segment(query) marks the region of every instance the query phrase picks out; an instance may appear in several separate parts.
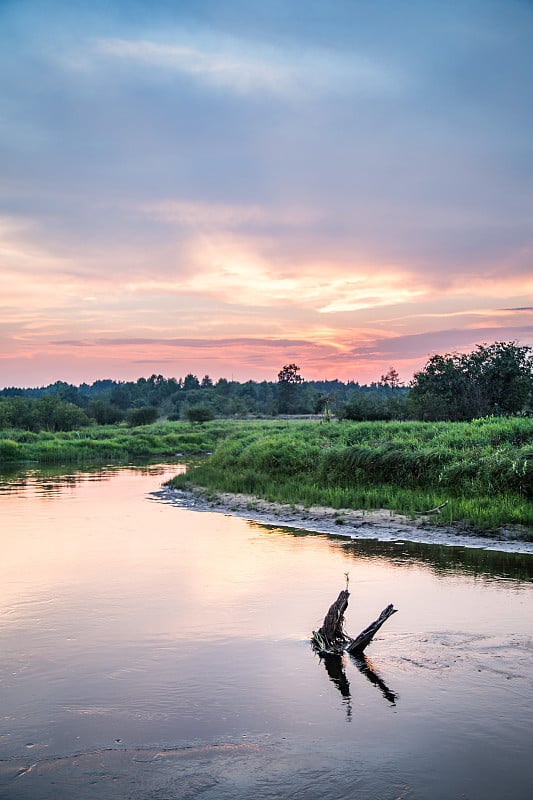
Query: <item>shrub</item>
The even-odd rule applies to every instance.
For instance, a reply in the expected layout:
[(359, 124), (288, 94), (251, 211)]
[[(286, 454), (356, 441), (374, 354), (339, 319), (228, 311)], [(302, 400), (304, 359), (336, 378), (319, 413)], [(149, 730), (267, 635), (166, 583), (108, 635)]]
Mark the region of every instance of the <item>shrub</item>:
[(152, 424), (158, 419), (158, 412), (157, 407), (149, 406), (139, 408), (130, 410), (127, 417), (128, 424), (133, 427), (138, 426)]
[(192, 423), (197, 423), (201, 424), (210, 421), (214, 419), (214, 415), (212, 411), (208, 407), (201, 405), (197, 405), (195, 406), (191, 406), (187, 409), (186, 414), (188, 421)]
[(0, 461), (12, 461), (16, 460), (19, 456), (19, 447), (18, 443), (11, 439), (0, 439)]

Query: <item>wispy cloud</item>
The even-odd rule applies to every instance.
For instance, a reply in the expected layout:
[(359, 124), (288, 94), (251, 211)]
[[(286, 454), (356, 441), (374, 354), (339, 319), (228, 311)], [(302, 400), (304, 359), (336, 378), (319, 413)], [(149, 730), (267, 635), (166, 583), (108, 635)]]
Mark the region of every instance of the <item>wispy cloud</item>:
[(165, 200), (141, 207), (140, 212), (151, 218), (168, 224), (188, 228), (194, 231), (202, 230), (217, 231), (246, 228), (254, 229), (275, 226), (282, 229), (304, 227), (319, 224), (323, 214), (319, 209), (300, 206), (275, 207), (250, 203), (235, 204), (207, 202), (193, 202), (186, 200)]
[(363, 345), (354, 347), (351, 352), (352, 357), (363, 356), (367, 358), (372, 355), (375, 360), (380, 361), (384, 358), (393, 359), (410, 359), (425, 360), (435, 353), (462, 351), (468, 351), (480, 343), (495, 341), (522, 340), (526, 337), (530, 337), (533, 332), (533, 326), (521, 327), (504, 326), (500, 327), (491, 327), (486, 326), (475, 329), (467, 328), (457, 328), (443, 329), (429, 333), (427, 332), (375, 339)]
[(230, 52), (201, 50), (195, 47), (178, 44), (167, 44), (141, 40), (103, 39), (95, 42), (95, 50), (107, 56), (131, 61), (157, 68), (182, 72), (212, 85), (231, 89), (237, 92), (247, 93), (259, 89), (277, 93), (286, 91), (290, 76), (289, 71), (278, 64), (244, 54), (231, 54)]
[(426, 295), (426, 290), (419, 288), (412, 279), (397, 273), (388, 274), (384, 272), (377, 275), (365, 274), (360, 275), (357, 280), (336, 281), (329, 287), (329, 293), (332, 297), (325, 305), (318, 308), (321, 313), (336, 313), (350, 311), (358, 311), (369, 308), (375, 309), (385, 306), (395, 306), (410, 302)]
[(210, 37), (178, 34), (173, 41), (154, 41), (142, 39), (102, 38), (94, 41), (94, 51), (108, 58), (128, 61), (160, 70), (181, 73), (208, 85), (243, 94), (261, 91), (277, 95), (293, 95), (297, 91), (303, 96), (314, 92), (354, 90), (359, 93), (381, 94), (397, 91), (403, 82), (398, 69), (394, 71), (384, 64), (358, 53), (340, 54), (334, 51), (326, 51), (315, 48), (312, 52), (296, 49), (288, 52), (257, 41), (254, 45), (237, 40), (214, 40)]
[(309, 346), (309, 342), (305, 340), (275, 339), (246, 337), (202, 339), (180, 338), (156, 338), (124, 337), (122, 338), (97, 338), (93, 340), (57, 340), (48, 342), (52, 346), (58, 346), (67, 345), (75, 347), (92, 347), (105, 345), (120, 346), (144, 345), (174, 348), (199, 349), (220, 348), (239, 346), (258, 346), (269, 348), (282, 349), (288, 346)]

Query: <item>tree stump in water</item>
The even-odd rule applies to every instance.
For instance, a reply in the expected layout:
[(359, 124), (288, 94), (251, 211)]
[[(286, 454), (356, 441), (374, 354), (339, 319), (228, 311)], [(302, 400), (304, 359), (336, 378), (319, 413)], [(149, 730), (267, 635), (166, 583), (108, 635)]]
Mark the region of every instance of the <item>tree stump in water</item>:
[(348, 605), (349, 591), (346, 589), (341, 591), (337, 599), (330, 607), (324, 619), (322, 627), (317, 631), (313, 631), (313, 639), (321, 651), (339, 652), (343, 650), (349, 639), (344, 632), (344, 613)]
[(392, 614), (398, 612), (391, 603), (384, 609), (376, 620), (369, 625), (356, 637), (352, 638), (344, 632), (344, 614), (348, 606), (349, 590), (344, 588), (340, 593), (337, 599), (330, 607), (319, 630), (313, 632), (312, 641), (319, 651), (323, 653), (335, 653), (339, 654), (345, 651), (353, 655), (360, 655), (372, 640), (376, 633)]
[(390, 603), (381, 613), (378, 618), (360, 633), (355, 639), (351, 640), (345, 648), (347, 652), (353, 655), (362, 653), (363, 651), (372, 640), (376, 633), (392, 614), (396, 613), (398, 611)]

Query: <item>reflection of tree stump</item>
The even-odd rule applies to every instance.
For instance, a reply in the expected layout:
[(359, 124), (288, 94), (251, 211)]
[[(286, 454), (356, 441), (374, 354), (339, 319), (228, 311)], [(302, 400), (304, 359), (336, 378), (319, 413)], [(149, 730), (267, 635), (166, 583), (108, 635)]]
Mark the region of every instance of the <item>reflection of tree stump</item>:
[(375, 670), (365, 654), (357, 653), (352, 656), (353, 663), (356, 665), (358, 670), (367, 677), (369, 681), (380, 689), (383, 695), (391, 704), (395, 705), (398, 697), (398, 695), (390, 689)]
[(312, 641), (319, 651), (325, 653), (340, 653), (346, 651), (354, 655), (361, 654), (371, 641), (377, 632), (390, 616), (398, 611), (390, 603), (381, 613), (378, 618), (353, 639), (344, 632), (344, 614), (348, 605), (349, 591), (346, 589), (341, 591), (337, 599), (329, 608), (321, 628), (313, 633)]

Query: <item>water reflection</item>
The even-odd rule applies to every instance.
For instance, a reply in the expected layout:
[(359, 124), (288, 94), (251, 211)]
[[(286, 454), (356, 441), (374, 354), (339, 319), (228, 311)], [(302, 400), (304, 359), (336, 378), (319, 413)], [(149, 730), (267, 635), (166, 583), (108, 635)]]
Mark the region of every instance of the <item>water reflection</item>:
[[(126, 469), (131, 469), (143, 476), (166, 476), (168, 469), (168, 465), (161, 465), (158, 461), (151, 464), (131, 464), (127, 467), (114, 465), (89, 465), (78, 468), (72, 467), (70, 471), (66, 469), (64, 465), (55, 465), (47, 467), (28, 467), (21, 469), (20, 465), (14, 464), (2, 464), (0, 468), (0, 494), (8, 494), (15, 495), (32, 493), (39, 496), (48, 497), (55, 496), (60, 497), (65, 489), (73, 489), (85, 483), (109, 481)], [(174, 474), (184, 471), (186, 466), (180, 463), (174, 466)]]
[[(522, 800), (530, 797), (531, 682), (533, 677), (531, 559), (493, 553), (397, 543), (356, 542), (252, 525), (243, 519), (173, 507), (149, 500), (157, 485), (179, 467), (150, 466), (122, 469), (21, 471), (13, 475), (13, 492), (0, 493), (2, 519), (0, 571), (0, 796), (15, 800), (120, 797), (206, 797), (227, 800), (289, 796), (333, 800), (343, 797), (373, 797), (380, 800), (409, 795), (409, 800), (443, 800), (462, 796)], [(348, 568), (353, 602), (346, 622), (357, 631), (390, 600), (402, 608), (372, 645), (372, 658), (315, 661), (309, 651), (309, 633), (320, 623)]]
[(330, 680), (337, 688), (340, 692), (345, 702), (347, 720), (351, 722), (352, 710), (350, 684), (345, 673), (344, 660), (344, 656), (332, 654), (323, 654), (319, 659), (324, 665)]
[(372, 663), (365, 654), (358, 656), (351, 656), (350, 658), (357, 668), (371, 683), (379, 688), (387, 701), (393, 705), (395, 705), (398, 698), (398, 695), (389, 688), (383, 679), (379, 676)]
[(344, 543), (345, 550), (352, 555), (362, 558), (384, 557), (398, 564), (419, 561), (429, 565), (437, 573), (445, 574), (454, 573), (465, 573), (475, 576), (506, 578), (516, 580), (533, 581), (533, 558), (528, 554), (513, 553), (475, 548), (458, 547), (434, 544), (430, 545), (414, 542), (382, 542), (371, 540), (363, 543), (352, 542)]
[(324, 666), (331, 682), (333, 683), (342, 695), (346, 711), (347, 720), (351, 721), (353, 711), (352, 706), (352, 700), (350, 683), (346, 674), (346, 662), (353, 664), (361, 674), (365, 676), (373, 685), (379, 688), (384, 698), (392, 705), (396, 705), (398, 694), (391, 690), (378, 673), (370, 660), (366, 655), (353, 656), (329, 654), (321, 654), (320, 661)]
[(329, 539), (330, 545), (335, 550), (342, 549), (348, 557), (357, 559), (383, 559), (398, 565), (409, 565), (419, 561), (431, 568), (435, 574), (447, 575), (454, 574), (467, 574), (476, 577), (507, 579), (516, 581), (533, 582), (533, 559), (530, 553), (517, 553), (449, 545), (430, 544), (406, 541), (384, 542), (372, 539), (348, 540), (342, 537), (324, 534), (310, 534), (306, 530), (264, 525), (263, 523), (252, 522), (248, 523), (262, 530), (270, 530), (274, 533), (287, 535), (296, 538), (303, 538), (313, 535)]

